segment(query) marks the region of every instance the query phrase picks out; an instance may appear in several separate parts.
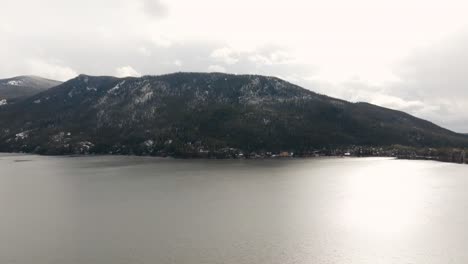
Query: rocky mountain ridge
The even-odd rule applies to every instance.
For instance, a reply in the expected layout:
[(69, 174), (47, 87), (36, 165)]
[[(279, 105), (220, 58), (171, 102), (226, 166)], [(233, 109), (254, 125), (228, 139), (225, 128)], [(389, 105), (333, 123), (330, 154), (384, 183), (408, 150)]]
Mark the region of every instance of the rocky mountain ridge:
[(85, 153), (188, 156), (205, 156), (209, 153), (224, 153), (228, 156), (250, 153), (284, 152), (293, 153), (306, 153), (318, 148), (329, 148), (345, 146), (388, 146), (393, 145), (443, 147), (455, 146), (460, 147), (468, 146), (468, 137), (448, 130), (405, 113), (365, 103), (352, 103), (318, 94), (277, 78), (254, 75), (234, 75), (218, 73), (177, 73), (168, 75), (119, 78), (103, 76), (99, 77), (81, 75), (60, 85), (30, 97), (16, 104), (0, 107), (0, 151), (31, 152), (45, 154), (62, 154)]

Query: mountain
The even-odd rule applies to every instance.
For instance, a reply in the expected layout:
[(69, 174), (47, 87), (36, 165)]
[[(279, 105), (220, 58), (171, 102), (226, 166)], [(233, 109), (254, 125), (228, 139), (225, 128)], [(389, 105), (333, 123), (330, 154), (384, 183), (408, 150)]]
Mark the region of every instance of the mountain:
[(5, 79), (0, 79), (0, 100), (3, 105), (9, 102), (13, 102), (33, 95), (46, 90), (50, 88), (58, 85), (62, 83), (58, 81), (47, 79), (41, 77), (35, 76), (19, 76), (11, 78)]
[(83, 75), (14, 104), (0, 107), (0, 151), (19, 151), (46, 154), (97, 153), (196, 156), (201, 153), (230, 151), (255, 152), (267, 152), (293, 151), (299, 153), (318, 148), (356, 145), (361, 146), (388, 146), (393, 145), (441, 147), (455, 146), (460, 147), (468, 146), (468, 137), (448, 130), (429, 122), (401, 112), (366, 103), (352, 103), (318, 94), (277, 78), (253, 75), (233, 75), (218, 73), (177, 73), (159, 76), (146, 76), (139, 78), (96, 77)]

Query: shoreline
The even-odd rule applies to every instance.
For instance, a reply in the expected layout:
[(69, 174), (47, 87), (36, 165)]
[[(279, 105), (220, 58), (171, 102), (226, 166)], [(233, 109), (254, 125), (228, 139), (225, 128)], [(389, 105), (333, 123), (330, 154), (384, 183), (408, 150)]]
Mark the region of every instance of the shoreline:
[(326, 159), (350, 159), (373, 158), (391, 159), (400, 160), (408, 160), (431, 161), (456, 164), (468, 164), (466, 161), (465, 163), (454, 161), (448, 161), (437, 157), (429, 156), (431, 157), (420, 156), (414, 157), (392, 156), (354, 156), (350, 155), (346, 156), (345, 155), (301, 156), (277, 157), (279, 156), (271, 157), (272, 156), (259, 157), (226, 158), (204, 157), (190, 157), (168, 156), (145, 155), (125, 154), (101, 154), (97, 153), (83, 154), (71, 154), (55, 155), (31, 153), (15, 152), (0, 152), (0, 157), (15, 156), (19, 157), (26, 156), (52, 157), (65, 158), (80, 158), (103, 157), (118, 157), (141, 158), (169, 159), (174, 160), (247, 160), (292, 160), (309, 159), (313, 160)]

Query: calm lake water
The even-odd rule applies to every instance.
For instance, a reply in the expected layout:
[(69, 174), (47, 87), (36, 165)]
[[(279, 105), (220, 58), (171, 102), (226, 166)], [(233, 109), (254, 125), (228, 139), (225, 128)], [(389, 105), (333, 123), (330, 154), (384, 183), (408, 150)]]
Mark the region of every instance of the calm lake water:
[(0, 264), (142, 264), (147, 263), (202, 264), (220, 263), (231, 264), (293, 264), (337, 263), (342, 264), (417, 263), (430, 264), (468, 263), (468, 166), (427, 161), (411, 161), (370, 158), (357, 159), (351, 158), (263, 160), (181, 160), (133, 157), (52, 157), (0, 154)]

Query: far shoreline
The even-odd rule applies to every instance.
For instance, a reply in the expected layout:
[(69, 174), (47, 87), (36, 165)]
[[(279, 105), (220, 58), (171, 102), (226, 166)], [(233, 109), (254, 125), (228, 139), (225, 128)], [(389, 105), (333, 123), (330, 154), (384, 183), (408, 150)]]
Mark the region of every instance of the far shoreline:
[(194, 157), (164, 156), (147, 155), (125, 154), (92, 153), (88, 154), (65, 154), (57, 155), (33, 153), (15, 152), (0, 152), (0, 157), (16, 156), (18, 157), (31, 156), (46, 157), (69, 158), (81, 158), (104, 157), (118, 157), (141, 158), (152, 159), (175, 160), (190, 160), (211, 161), (246, 160), (259, 160), (257, 161), (266, 160), (270, 161), (275, 160), (279, 160), (283, 161), (288, 160), (307, 160), (336, 159), (357, 159), (376, 158), (381, 159), (404, 160), (431, 161), (464, 165), (465, 163), (442, 160), (435, 157), (409, 157), (387, 156), (356, 156), (348, 155), (312, 156), (301, 156), (279, 157), (252, 157), (234, 158)]

